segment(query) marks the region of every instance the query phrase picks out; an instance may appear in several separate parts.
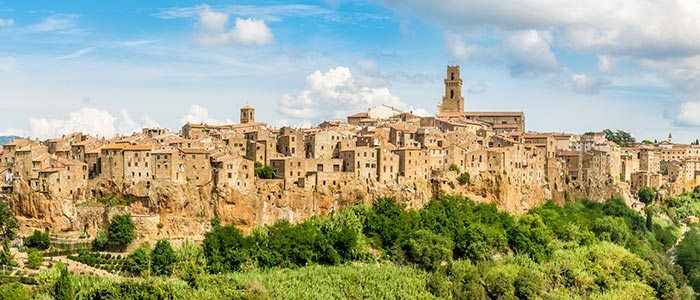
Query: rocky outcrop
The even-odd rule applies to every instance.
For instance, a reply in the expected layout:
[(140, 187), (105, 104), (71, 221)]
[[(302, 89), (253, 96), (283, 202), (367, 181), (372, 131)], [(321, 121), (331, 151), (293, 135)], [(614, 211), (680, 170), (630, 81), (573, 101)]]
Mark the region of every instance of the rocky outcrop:
[[(499, 173), (484, 172), (472, 175), (469, 183), (462, 185), (457, 180), (458, 172), (433, 172), (430, 182), (425, 180), (385, 183), (351, 177), (340, 185), (308, 187), (286, 187), (283, 180), (256, 180), (253, 188), (243, 189), (211, 183), (203, 186), (157, 182), (150, 186), (142, 185), (120, 188), (108, 180), (93, 182), (85, 199), (56, 199), (42, 193), (33, 192), (25, 182), (17, 181), (11, 194), (0, 194), (0, 200), (9, 203), (21, 224), (21, 234), (28, 234), (35, 229), (47, 229), (57, 232), (86, 232), (92, 236), (105, 229), (114, 214), (131, 213), (137, 226), (137, 232), (140, 239), (175, 238), (200, 239), (209, 228), (211, 219), (217, 217), (225, 224), (234, 224), (246, 231), (257, 225), (270, 224), (282, 219), (297, 222), (314, 215), (328, 214), (351, 205), (363, 203), (368, 204), (378, 197), (392, 197), (404, 203), (407, 208), (421, 208), (433, 197), (442, 194), (462, 194), (478, 202), (495, 203), (498, 208), (512, 212), (523, 212), (551, 198), (560, 198), (564, 195), (597, 199), (606, 199), (612, 196), (623, 194), (624, 189), (617, 184), (603, 180), (584, 187), (561, 183), (556, 190), (554, 184), (543, 178), (526, 180), (521, 177)], [(129, 205), (107, 205), (96, 200), (107, 195), (116, 195), (133, 201)]]

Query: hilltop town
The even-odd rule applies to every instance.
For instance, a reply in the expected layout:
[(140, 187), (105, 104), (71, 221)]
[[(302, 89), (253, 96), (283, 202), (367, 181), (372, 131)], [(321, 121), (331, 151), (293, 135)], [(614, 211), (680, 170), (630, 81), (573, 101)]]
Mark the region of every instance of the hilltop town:
[[(43, 141), (20, 139), (4, 145), (0, 154), (1, 200), (9, 203), (21, 224), (20, 232), (28, 233), (36, 229), (93, 235), (107, 225), (111, 215), (120, 212), (131, 212), (141, 238), (202, 236), (214, 216), (245, 229), (283, 219), (295, 222), (310, 216), (330, 213), (356, 203), (369, 203), (379, 196), (394, 196), (411, 208), (420, 208), (436, 195), (459, 193), (481, 202), (495, 203), (499, 208), (513, 212), (522, 212), (549, 199), (562, 203), (566, 198), (583, 197), (600, 201), (621, 194), (631, 206), (637, 202), (632, 195), (641, 187), (649, 186), (668, 194), (694, 187), (700, 170), (700, 145), (673, 144), (670, 134), (666, 141), (619, 145), (606, 139), (604, 132), (590, 132), (585, 134), (534, 132), (527, 130), (524, 112), (478, 112), (465, 110), (459, 66), (448, 66), (444, 81), (445, 91), (435, 116), (420, 116), (383, 105), (347, 116), (347, 120), (327, 120), (312, 128), (274, 128), (255, 120), (255, 107), (240, 107), (240, 123), (226, 125), (184, 124), (179, 132), (161, 128), (146, 128), (129, 136), (99, 138), (78, 132)], [(127, 199), (125, 203), (111, 203), (114, 198)]]

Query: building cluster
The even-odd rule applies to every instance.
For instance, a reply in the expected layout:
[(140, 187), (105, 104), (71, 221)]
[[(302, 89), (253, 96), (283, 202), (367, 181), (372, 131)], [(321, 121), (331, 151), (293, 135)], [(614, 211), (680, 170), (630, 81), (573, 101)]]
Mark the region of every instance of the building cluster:
[(700, 146), (673, 144), (670, 138), (662, 143), (638, 144), (623, 148), (607, 140), (602, 132), (582, 134), (530, 132), (526, 130), (524, 113), (520, 112), (465, 112), (459, 66), (448, 66), (445, 81), (445, 93), (435, 116), (420, 116), (388, 106), (382, 105), (348, 116), (346, 120), (326, 121), (313, 128), (271, 128), (264, 123), (255, 121), (255, 108), (247, 106), (240, 109), (240, 123), (227, 125), (185, 124), (178, 133), (158, 128), (145, 128), (139, 133), (107, 139), (76, 133), (44, 141), (22, 139), (2, 146), (0, 154), (0, 171), (3, 193), (12, 193), (19, 181), (34, 191), (51, 197), (81, 199), (87, 197), (97, 197), (95, 186), (106, 183), (122, 191), (129, 191), (136, 196), (148, 196), (148, 190), (164, 184), (187, 184), (197, 187), (227, 187), (255, 193), (258, 180), (254, 169), (269, 165), (275, 180), (283, 184), (284, 189), (310, 189), (339, 187), (358, 181), (370, 184), (406, 185), (414, 181), (428, 181), (446, 172), (468, 173), (474, 178), (491, 175), (505, 178), (512, 183), (548, 185), (551, 190), (559, 190), (572, 185), (628, 183), (633, 190), (643, 186), (660, 187), (664, 184), (681, 180), (695, 180), (700, 172)]

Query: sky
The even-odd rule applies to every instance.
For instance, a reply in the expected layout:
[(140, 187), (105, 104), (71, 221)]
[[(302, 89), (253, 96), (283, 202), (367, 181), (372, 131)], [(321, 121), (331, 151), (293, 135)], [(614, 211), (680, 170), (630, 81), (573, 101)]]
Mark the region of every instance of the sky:
[(672, 132), (675, 141), (691, 142), (700, 136), (700, 0), (607, 0), (591, 1), (569, 0), (461, 0), (426, 1), (420, 0), (232, 1), (12, 1), (0, 0), (0, 135), (12, 134), (44, 139), (75, 131), (106, 136), (130, 133), (144, 127), (166, 127), (178, 130), (185, 122), (224, 123), (237, 122), (240, 106), (256, 106), (256, 118), (273, 126), (309, 126), (385, 104), (418, 114), (433, 114), (442, 96), (446, 65), (461, 65), (466, 111), (524, 111), (527, 130), (581, 133), (609, 128), (629, 131), (638, 139), (663, 140)]

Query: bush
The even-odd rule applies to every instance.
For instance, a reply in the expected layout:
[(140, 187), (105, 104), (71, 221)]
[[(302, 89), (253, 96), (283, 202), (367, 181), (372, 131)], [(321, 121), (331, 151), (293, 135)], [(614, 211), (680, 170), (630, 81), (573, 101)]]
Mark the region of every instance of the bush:
[(657, 193), (653, 188), (648, 186), (644, 186), (639, 189), (637, 193), (638, 197), (639, 200), (647, 205), (652, 203), (656, 197)]
[(51, 291), (51, 295), (56, 299), (67, 300), (71, 300), (76, 299), (76, 292), (71, 279), (71, 276), (68, 271), (64, 266), (60, 271), (60, 275), (54, 285)]
[(23, 286), (23, 285), (18, 282), (12, 282), (14, 283), (4, 284), (0, 285), (0, 299), (15, 300), (28, 300), (32, 299), (30, 294)]
[(136, 275), (150, 275), (150, 259), (151, 261), (149, 245), (146, 243), (144, 243), (127, 258), (128, 264), (128, 271)]
[(43, 254), (35, 249), (33, 249), (29, 251), (28, 256), (27, 263), (29, 267), (30, 268), (34, 269), (38, 269), (41, 265), (43, 261)]
[(43, 232), (39, 230), (35, 230), (31, 236), (26, 237), (24, 241), (24, 245), (29, 248), (33, 248), (41, 250), (45, 250), (49, 248), (50, 244), (50, 238), (48, 232)]
[(538, 299), (540, 293), (543, 288), (544, 281), (542, 275), (538, 271), (532, 270), (528, 268), (522, 268), (518, 274), (516, 278), (514, 283), (515, 291), (515, 296), (519, 299)]
[(97, 235), (93, 241), (92, 246), (94, 251), (104, 251), (106, 248), (108, 244), (108, 238), (105, 232), (104, 231), (100, 231)]
[(173, 271), (173, 265), (175, 262), (175, 254), (170, 244), (167, 240), (159, 240), (156, 244), (151, 254), (151, 263), (152, 273), (159, 276), (163, 275), (166, 276), (170, 276)]
[(274, 178), (274, 175), (271, 167), (267, 165), (263, 165), (259, 162), (255, 162), (254, 165), (254, 175), (259, 178), (262, 179), (270, 179)]
[(449, 171), (453, 172), (460, 173), (460, 167), (455, 164), (450, 164), (448, 168)]
[(414, 234), (412, 238), (407, 241), (403, 248), (406, 253), (406, 257), (408, 261), (414, 263), (421, 268), (430, 271), (434, 271), (438, 269), (443, 262), (449, 263), (452, 259), (452, 254), (453, 244), (450, 239), (426, 230), (419, 230)]
[(463, 172), (465, 173), (461, 173), (457, 178), (457, 182), (458, 181), (460, 185), (465, 185), (469, 184), (470, 180), (470, 174), (466, 172)]
[(108, 229), (108, 240), (109, 244), (115, 245), (123, 248), (129, 245), (135, 238), (135, 227), (130, 214), (125, 215), (116, 215), (113, 217)]

